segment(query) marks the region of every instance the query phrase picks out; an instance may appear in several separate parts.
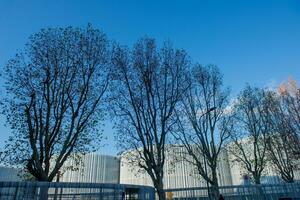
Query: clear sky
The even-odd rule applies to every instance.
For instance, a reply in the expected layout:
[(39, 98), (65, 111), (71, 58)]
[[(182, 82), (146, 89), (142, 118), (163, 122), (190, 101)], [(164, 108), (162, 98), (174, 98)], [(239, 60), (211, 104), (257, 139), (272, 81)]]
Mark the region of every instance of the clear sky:
[[(198, 0), (121, 0), (117, 1), (111, 0), (80, 0), (51, 0), (47, 1), (39, 0), (0, 0), (0, 68), (19, 50), (23, 48), (30, 34), (34, 33), (45, 27), (71, 26), (86, 26), (89, 22), (107, 34), (110, 39), (116, 40), (124, 44), (131, 45), (138, 38), (146, 35), (156, 38), (159, 43), (167, 39), (173, 41), (175, 47), (186, 49), (194, 61), (203, 64), (215, 64), (219, 66), (224, 75), (225, 84), (231, 87), (234, 95), (248, 83), (262, 87), (276, 86), (290, 76), (300, 81), (300, 1), (280, 0), (265, 1), (243, 0), (238, 1), (230, 0), (215, 1), (211, 0), (204, 1)], [(99, 151), (110, 155), (117, 153), (113, 140), (111, 124), (107, 122), (107, 126), (104, 130), (108, 140), (104, 143), (108, 144)], [(11, 132), (4, 125), (3, 116), (0, 120), (0, 147), (3, 146), (3, 142)]]

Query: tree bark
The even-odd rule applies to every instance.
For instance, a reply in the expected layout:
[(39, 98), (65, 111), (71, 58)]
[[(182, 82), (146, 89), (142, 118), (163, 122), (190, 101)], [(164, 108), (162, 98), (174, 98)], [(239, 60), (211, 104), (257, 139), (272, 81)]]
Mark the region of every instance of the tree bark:
[(157, 193), (159, 200), (165, 200), (166, 198), (165, 192), (164, 191), (162, 183), (161, 185), (160, 183), (157, 187)]
[(40, 187), (39, 200), (47, 200), (48, 198), (48, 189), (50, 189), (46, 186), (42, 186)]
[(218, 200), (220, 195), (218, 181), (217, 173), (215, 169), (212, 173), (212, 178), (213, 182), (211, 188), (210, 198), (211, 196), (212, 198), (213, 199)]
[(261, 185), (261, 179), (260, 181), (261, 176), (256, 174), (253, 175), (254, 181), (254, 183), (259, 185), (260, 183)]

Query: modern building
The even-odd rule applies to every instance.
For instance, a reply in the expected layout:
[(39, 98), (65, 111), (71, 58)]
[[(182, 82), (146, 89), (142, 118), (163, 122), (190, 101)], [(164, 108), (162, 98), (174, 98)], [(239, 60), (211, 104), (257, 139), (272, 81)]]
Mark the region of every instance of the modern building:
[[(200, 177), (195, 166), (185, 161), (181, 160), (181, 161), (174, 158), (174, 153), (176, 150), (175, 154), (182, 153), (185, 151), (183, 147), (169, 147), (166, 154), (166, 159), (164, 167), (164, 188), (167, 189), (177, 188), (198, 187), (206, 187), (206, 181)], [(143, 170), (140, 167), (132, 165), (130, 161), (130, 157), (136, 152), (126, 152), (121, 155), (120, 179), (120, 183), (126, 184), (130, 184), (143, 185), (153, 186), (150, 176)], [(221, 154), (217, 174), (218, 172), (219, 185), (232, 185), (232, 179), (231, 175), (230, 166), (227, 157), (227, 152), (223, 151)]]
[[(131, 164), (129, 156), (134, 155), (136, 151), (132, 150), (124, 153), (119, 157), (105, 155), (101, 155), (94, 153), (87, 154), (81, 157), (81, 164), (77, 163), (72, 159), (67, 160), (63, 167), (59, 178), (59, 182), (99, 183), (117, 183), (139, 185), (153, 186), (152, 180), (146, 172), (136, 165)], [(177, 159), (173, 156), (184, 152), (184, 147), (172, 147), (167, 149), (164, 171), (164, 189), (197, 187), (206, 187), (207, 185), (206, 181), (201, 178), (198, 173), (195, 166), (185, 161)], [(233, 185), (239, 185), (244, 184), (244, 178), (245, 172), (239, 165), (235, 164), (231, 161), (232, 157), (227, 151), (221, 151), (217, 172), (220, 186)], [(0, 181), (21, 181), (20, 171), (12, 168), (4, 167), (0, 167)], [(267, 166), (265, 175), (263, 175), (261, 182), (264, 183), (280, 183), (282, 181), (276, 172), (269, 166)], [(300, 181), (300, 172), (298, 169), (295, 173), (295, 179)], [(77, 168), (75, 171), (73, 167)]]
[[(236, 150), (234, 148), (234, 143), (232, 143), (227, 146), (228, 150), (228, 156), (227, 158), (230, 164), (230, 171), (232, 178), (232, 185), (241, 185), (245, 184), (244, 176), (245, 177), (250, 177), (250, 174), (242, 167), (241, 163), (239, 163), (235, 162), (236, 158), (234, 154), (236, 154), (231, 152)], [(275, 169), (270, 163), (271, 162), (267, 162), (261, 177), (261, 183), (264, 184), (277, 184), (285, 182), (281, 179), (281, 178), (277, 171)], [(253, 146), (250, 140), (250, 139), (245, 138), (239, 141), (243, 146), (244, 150), (244, 151), (247, 156), (248, 160), (254, 160), (253, 153)], [(300, 180), (300, 170), (295, 168), (294, 173), (294, 177), (296, 181)]]
[[(265, 168), (261, 178), (261, 184), (277, 184), (284, 183), (280, 176), (272, 166), (268, 165)], [(244, 175), (249, 176), (249, 173), (244, 170), (238, 163), (231, 162), (230, 171), (231, 171), (232, 181), (232, 185), (241, 185), (245, 184)], [(294, 173), (294, 177), (296, 181), (299, 181), (300, 179), (300, 170), (295, 170)], [(232, 158), (232, 156), (230, 156), (230, 161)]]
[(21, 172), (20, 170), (13, 168), (0, 166), (0, 182), (13, 181), (22, 181)]
[[(77, 182), (84, 183), (82, 182), (91, 183), (119, 183), (120, 177), (120, 159), (116, 157), (107, 155), (102, 155), (91, 153), (82, 156), (80, 164), (78, 165), (78, 169), (74, 170), (67, 170), (61, 174), (59, 181), (62, 182)], [(75, 161), (71, 159), (66, 161), (63, 167), (67, 167), (75, 165)]]
[[(120, 160), (118, 157), (106, 155), (101, 155), (94, 153), (89, 153), (81, 157), (80, 162), (75, 162), (75, 159), (69, 158), (64, 164), (59, 174), (59, 182), (68, 182), (91, 183), (120, 183)], [(0, 181), (22, 181), (23, 179), (21, 170), (15, 169), (16, 168), (6, 167), (0, 166)], [(53, 181), (58, 181), (57, 176)]]

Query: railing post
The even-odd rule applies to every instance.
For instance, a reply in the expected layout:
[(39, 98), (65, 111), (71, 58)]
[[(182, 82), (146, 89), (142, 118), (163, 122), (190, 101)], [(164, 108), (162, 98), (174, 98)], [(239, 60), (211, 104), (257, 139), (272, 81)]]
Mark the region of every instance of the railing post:
[(19, 191), (19, 181), (15, 187), (15, 191), (14, 200), (17, 200), (18, 199)]
[(63, 188), (64, 187), (60, 186), (60, 196), (59, 194), (60, 198), (58, 199), (62, 200), (63, 192)]

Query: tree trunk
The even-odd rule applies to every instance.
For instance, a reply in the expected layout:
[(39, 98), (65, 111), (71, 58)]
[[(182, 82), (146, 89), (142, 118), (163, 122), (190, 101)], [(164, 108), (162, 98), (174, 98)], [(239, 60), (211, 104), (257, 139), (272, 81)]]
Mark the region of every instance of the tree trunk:
[(40, 187), (39, 196), (39, 200), (47, 200), (48, 198), (48, 193), (49, 185), (46, 183), (50, 183), (51, 181), (43, 172), (42, 174), (38, 179), (39, 182), (43, 184)]
[(258, 192), (260, 196), (261, 199), (265, 200), (267, 199), (263, 190), (261, 183), (261, 176), (257, 174), (254, 174), (253, 176), (255, 184), (257, 185)]
[(49, 187), (45, 185), (40, 187), (39, 200), (47, 200), (48, 198), (48, 191)]
[(220, 195), (218, 183), (218, 179), (216, 171), (216, 169), (212, 171), (212, 175), (213, 183), (211, 185), (210, 195), (211, 199), (216, 200), (218, 200)]
[(156, 189), (158, 197), (159, 200), (166, 200), (166, 196), (163, 188), (163, 184), (162, 179), (157, 181), (159, 182), (156, 184)]
[(165, 193), (163, 189), (157, 189), (158, 199), (161, 200), (165, 200), (166, 198), (166, 197)]
[(218, 186), (216, 186), (212, 185), (210, 189), (210, 199), (213, 200), (219, 200), (220, 193), (219, 190)]
[(260, 177), (259, 175), (255, 175), (254, 173), (253, 177), (254, 179), (254, 183), (257, 184), (261, 184)]

